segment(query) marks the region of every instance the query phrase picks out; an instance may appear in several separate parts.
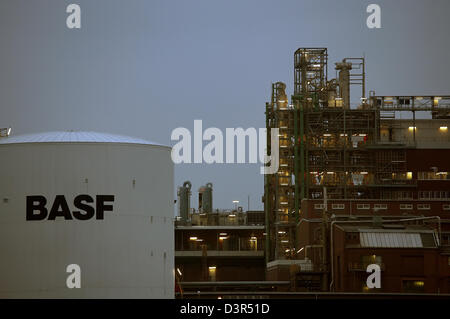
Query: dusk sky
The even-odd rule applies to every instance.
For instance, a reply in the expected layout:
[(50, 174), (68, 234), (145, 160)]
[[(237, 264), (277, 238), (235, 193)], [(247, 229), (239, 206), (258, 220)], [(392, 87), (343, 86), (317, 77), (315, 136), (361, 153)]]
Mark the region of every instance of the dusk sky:
[[(282, 81), (286, 83), (288, 96), (293, 93), (293, 54), (298, 47), (327, 47), (329, 55), (329, 77), (334, 77), (334, 63), (346, 57), (366, 57), (367, 88), (381, 95), (449, 95), (449, 64), (450, 2), (446, 0), (420, 1), (346, 1), (204, 0), (115, 1), (109, 0), (46, 1), (0, 0), (0, 127), (12, 126), (14, 135), (59, 130), (97, 131), (133, 136), (168, 145), (174, 145), (170, 138), (173, 129), (184, 126), (193, 132), (194, 119), (202, 119), (204, 128), (217, 127), (225, 132), (226, 128), (261, 128), (265, 126), (264, 106), (270, 97), (271, 82)], [(235, 199), (246, 209), (249, 195), (251, 209), (262, 209), (263, 177), (259, 172), (260, 164), (175, 164), (175, 186), (181, 185), (186, 179), (193, 183), (193, 207), (197, 207), (197, 189), (210, 181), (214, 186), (214, 208), (231, 208)], [(71, 2), (81, 6), (81, 30), (71, 30), (66, 27), (66, 8)], [(381, 29), (368, 29), (366, 8), (371, 2), (381, 5)]]

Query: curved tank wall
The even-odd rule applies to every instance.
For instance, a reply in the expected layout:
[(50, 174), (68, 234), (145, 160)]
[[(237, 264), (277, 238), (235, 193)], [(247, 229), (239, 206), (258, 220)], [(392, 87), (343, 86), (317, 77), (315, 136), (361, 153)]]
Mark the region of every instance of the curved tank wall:
[[(0, 140), (0, 298), (174, 298), (174, 242), (173, 219), (173, 166), (170, 155), (170, 148), (145, 141), (121, 136), (92, 133), (71, 133), (63, 132), (11, 137)], [(43, 196), (47, 200), (48, 218), (41, 220), (27, 220), (27, 196)], [(95, 215), (86, 221), (73, 217), (85, 207), (73, 202), (78, 195), (89, 195), (95, 203), (83, 202), (95, 209)], [(71, 273), (65, 271), (69, 264), (78, 264), (81, 270), (81, 288), (68, 288), (66, 282)], [(63, 195), (67, 203), (72, 219), (61, 216), (66, 210), (61, 201), (55, 201), (57, 195)], [(113, 201), (109, 196), (103, 206), (99, 205), (98, 195), (115, 196)], [(103, 220), (97, 214), (103, 210)], [(50, 217), (50, 211), (54, 212), (54, 221)], [(38, 214), (43, 211), (38, 209), (32, 212)], [(38, 205), (39, 201), (30, 204)]]

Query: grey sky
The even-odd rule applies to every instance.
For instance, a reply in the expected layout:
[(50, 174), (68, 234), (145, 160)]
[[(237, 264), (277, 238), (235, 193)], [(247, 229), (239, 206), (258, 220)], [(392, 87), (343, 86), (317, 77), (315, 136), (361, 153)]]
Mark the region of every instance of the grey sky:
[[(327, 47), (329, 51), (329, 75), (334, 75), (333, 64), (344, 57), (366, 56), (367, 62), (367, 90), (374, 90), (379, 94), (449, 94), (449, 65), (450, 1), (421, 1), (316, 1), (209, 0), (109, 1), (60, 0), (46, 1), (1, 0), (0, 5), (0, 127), (12, 125), (14, 134), (54, 130), (91, 130), (135, 136), (170, 145), (171, 130), (181, 126), (193, 129), (193, 119), (202, 119), (204, 128), (214, 126), (223, 130), (227, 127), (264, 127), (264, 103), (269, 99), (271, 82), (284, 81), (292, 94), (293, 70), (293, 53), (297, 47)], [(187, 179), (191, 180), (195, 191), (206, 182), (214, 183), (214, 207), (219, 208), (232, 207), (232, 200), (238, 199), (246, 209), (249, 194), (251, 209), (262, 208), (263, 178), (259, 173), (259, 165), (214, 165), (184, 164), (175, 167), (175, 182), (177, 186)], [(70, 2), (80, 4), (82, 11), (82, 30), (68, 30), (65, 9)], [(371, 2), (381, 5), (382, 30), (369, 30), (366, 26), (366, 8)], [(194, 192), (193, 207), (197, 206)]]

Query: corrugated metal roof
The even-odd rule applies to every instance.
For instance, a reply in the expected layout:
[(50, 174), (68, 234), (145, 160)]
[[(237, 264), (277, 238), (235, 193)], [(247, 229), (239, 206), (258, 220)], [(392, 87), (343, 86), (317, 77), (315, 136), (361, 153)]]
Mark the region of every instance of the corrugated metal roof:
[(360, 232), (360, 243), (361, 247), (389, 248), (423, 248), (424, 246), (422, 240), (421, 234), (419, 233), (389, 232)]
[(59, 131), (57, 132), (48, 132), (14, 136), (0, 139), (0, 144), (36, 143), (68, 143), (72, 142), (87, 143), (119, 143), (140, 144), (149, 145), (166, 146), (164, 145), (148, 141), (143, 139), (119, 135), (113, 134), (93, 132), (67, 131)]

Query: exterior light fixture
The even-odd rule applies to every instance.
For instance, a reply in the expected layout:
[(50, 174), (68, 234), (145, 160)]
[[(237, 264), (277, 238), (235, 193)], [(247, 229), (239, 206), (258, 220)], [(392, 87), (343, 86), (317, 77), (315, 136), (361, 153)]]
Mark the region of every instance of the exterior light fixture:
[(11, 129), (10, 127), (8, 128), (0, 128), (0, 137), (8, 137), (11, 133)]

